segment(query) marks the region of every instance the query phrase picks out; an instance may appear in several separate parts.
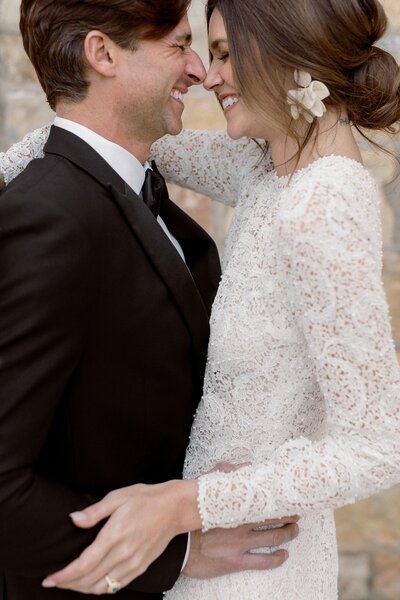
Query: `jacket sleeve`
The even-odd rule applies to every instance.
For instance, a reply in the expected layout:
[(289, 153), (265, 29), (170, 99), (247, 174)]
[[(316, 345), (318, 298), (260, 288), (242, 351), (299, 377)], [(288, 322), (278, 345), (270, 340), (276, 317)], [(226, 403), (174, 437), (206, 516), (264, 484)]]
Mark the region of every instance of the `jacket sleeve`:
[[(38, 470), (37, 465), (61, 402), (63, 392), (78, 365), (85, 346), (96, 287), (98, 261), (92, 238), (79, 220), (53, 197), (38, 194), (34, 189), (27, 189), (17, 180), (0, 195), (0, 504), (0, 563), (5, 571), (26, 578), (42, 578), (72, 561), (92, 542), (100, 527), (88, 531), (73, 527), (68, 515), (93, 503), (96, 499), (48, 478)], [(165, 552), (131, 588), (159, 592), (172, 586), (180, 571), (186, 547), (186, 535), (172, 541)]]
[(78, 555), (94, 536), (94, 531), (78, 531), (70, 522), (68, 514), (93, 502), (90, 496), (78, 493), (41, 475), (35, 467), (44, 447), (64, 389), (76, 367), (84, 347), (87, 331), (89, 307), (94, 274), (90, 272), (91, 251), (78, 223), (51, 198), (32, 196), (32, 191), (13, 185), (2, 194), (0, 198), (0, 425), (0, 563), (4, 569), (26, 576), (41, 577), (62, 566)]

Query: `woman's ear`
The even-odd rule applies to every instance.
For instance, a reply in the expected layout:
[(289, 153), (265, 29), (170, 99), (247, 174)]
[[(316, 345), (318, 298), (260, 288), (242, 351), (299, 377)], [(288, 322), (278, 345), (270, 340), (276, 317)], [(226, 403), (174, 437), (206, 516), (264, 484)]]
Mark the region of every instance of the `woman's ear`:
[(88, 64), (95, 72), (105, 77), (113, 77), (115, 74), (115, 59), (117, 46), (107, 35), (100, 31), (92, 30), (86, 35), (84, 46), (85, 57)]

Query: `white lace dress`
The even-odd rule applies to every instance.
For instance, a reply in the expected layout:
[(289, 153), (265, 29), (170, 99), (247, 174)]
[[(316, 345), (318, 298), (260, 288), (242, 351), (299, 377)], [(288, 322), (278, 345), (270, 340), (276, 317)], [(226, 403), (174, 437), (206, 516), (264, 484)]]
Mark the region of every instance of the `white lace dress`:
[[(381, 279), (382, 246), (378, 194), (373, 180), (361, 165), (349, 159), (335, 156), (322, 158), (289, 178), (279, 178), (253, 141), (231, 142), (225, 134), (187, 131), (176, 138), (166, 138), (153, 147), (159, 167), (168, 179), (237, 207), (224, 253), (223, 274), (211, 317), (211, 333), (203, 399), (196, 414), (186, 460), (185, 478), (200, 477), (199, 507), (204, 528), (225, 527), (293, 514), (301, 514), (300, 535), (290, 546), (290, 557), (281, 568), (266, 572), (245, 572), (208, 580), (193, 580), (181, 575), (173, 590), (167, 593), (168, 600), (337, 600), (337, 550), (332, 510), (400, 482), (400, 374), (392, 339), (388, 310)], [(7, 182), (15, 172), (12, 165), (33, 152), (19, 147), (0, 157), (0, 170), (4, 170)], [(252, 463), (236, 472), (205, 475), (217, 462)], [(45, 130), (22, 142), (40, 155)]]

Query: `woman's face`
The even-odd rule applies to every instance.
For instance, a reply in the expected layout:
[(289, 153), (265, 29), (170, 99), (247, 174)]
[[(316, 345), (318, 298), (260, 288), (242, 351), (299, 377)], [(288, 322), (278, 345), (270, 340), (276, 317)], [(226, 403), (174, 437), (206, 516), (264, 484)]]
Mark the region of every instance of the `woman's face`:
[(212, 14), (209, 25), (209, 47), (212, 59), (208, 73), (203, 86), (209, 91), (215, 92), (224, 112), (227, 123), (227, 132), (232, 139), (237, 139), (244, 137), (262, 138), (267, 139), (267, 133), (265, 125), (255, 112), (247, 107), (234, 81), (225, 26), (220, 12), (216, 7)]

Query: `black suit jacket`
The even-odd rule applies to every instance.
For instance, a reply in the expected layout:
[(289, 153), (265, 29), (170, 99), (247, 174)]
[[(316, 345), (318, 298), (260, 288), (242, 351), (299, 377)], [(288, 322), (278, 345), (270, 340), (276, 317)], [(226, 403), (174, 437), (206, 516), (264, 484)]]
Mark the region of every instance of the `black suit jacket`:
[[(184, 263), (141, 198), (125, 196), (125, 183), (95, 151), (73, 134), (53, 126), (42, 160), (35, 161), (1, 193), (0, 207), (0, 568), (3, 572), (3, 598), (9, 600), (64, 600), (83, 597), (71, 591), (41, 589), (40, 582), (46, 575), (70, 562), (92, 541), (96, 532), (79, 530), (71, 524), (68, 514), (89, 504), (113, 489), (139, 482), (154, 483), (180, 477), (193, 415), (201, 395), (209, 331), (208, 321), (220, 274), (218, 255), (211, 238), (170, 200), (163, 207), (161, 215), (183, 248), (188, 265)], [(179, 573), (186, 548), (186, 536), (178, 536), (146, 573), (118, 594), (122, 600), (159, 598), (162, 591), (172, 586)]]

